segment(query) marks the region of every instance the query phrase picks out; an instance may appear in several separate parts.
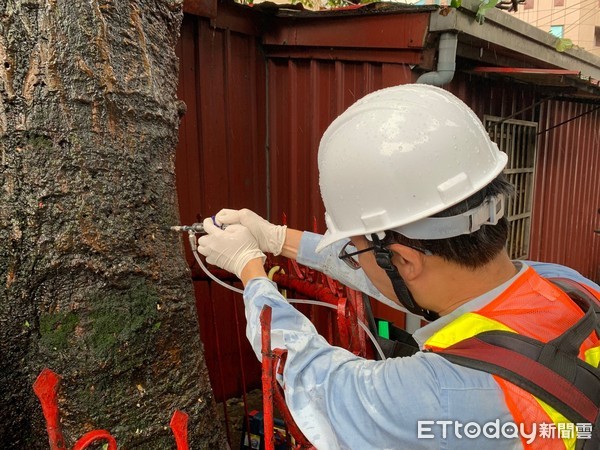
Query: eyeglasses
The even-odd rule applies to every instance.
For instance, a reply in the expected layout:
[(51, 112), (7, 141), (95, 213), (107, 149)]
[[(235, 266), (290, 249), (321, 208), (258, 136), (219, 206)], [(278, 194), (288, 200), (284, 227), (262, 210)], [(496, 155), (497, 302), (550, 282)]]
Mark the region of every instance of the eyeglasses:
[[(360, 269), (361, 267), (360, 263), (356, 257), (358, 255), (369, 251), (373, 251), (377, 248), (375, 246), (371, 246), (367, 248), (353, 252), (348, 253), (347, 249), (349, 246), (355, 248), (351, 241), (348, 241), (341, 249), (339, 253), (338, 258), (346, 263), (351, 269), (356, 270)], [(432, 256), (432, 252), (424, 248), (404, 244), (400, 244), (410, 248), (411, 248), (420, 252), (427, 256)], [(384, 247), (393, 244), (391, 243), (388, 244), (384, 244)]]
[(339, 253), (338, 258), (346, 263), (351, 269), (356, 270), (360, 269), (360, 264), (358, 260), (355, 256), (359, 255), (359, 254), (374, 250), (375, 249), (374, 245), (367, 248), (353, 252), (348, 253), (347, 249), (350, 245), (350, 247), (355, 248), (351, 241), (348, 241), (341, 249)]

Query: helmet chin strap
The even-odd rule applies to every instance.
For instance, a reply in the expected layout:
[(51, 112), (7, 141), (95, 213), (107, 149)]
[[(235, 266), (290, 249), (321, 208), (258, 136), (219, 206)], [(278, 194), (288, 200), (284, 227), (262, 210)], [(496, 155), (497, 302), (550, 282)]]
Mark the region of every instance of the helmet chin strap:
[(421, 308), (415, 301), (413, 297), (399, 273), (397, 268), (392, 262), (393, 253), (383, 245), (377, 234), (371, 234), (372, 240), (375, 248), (374, 251), (377, 264), (386, 272), (392, 284), (394, 291), (400, 302), (406, 309), (412, 313), (423, 317), (429, 321), (433, 321), (440, 317), (437, 313)]

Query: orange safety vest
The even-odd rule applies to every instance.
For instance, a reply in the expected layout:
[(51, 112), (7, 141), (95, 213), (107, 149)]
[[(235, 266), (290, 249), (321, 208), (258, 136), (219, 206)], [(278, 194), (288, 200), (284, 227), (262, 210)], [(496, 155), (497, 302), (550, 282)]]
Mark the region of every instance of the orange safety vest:
[[(452, 345), (486, 331), (501, 330), (516, 333), (536, 339), (545, 343), (557, 337), (579, 320), (585, 314), (566, 294), (547, 280), (538, 275), (533, 269), (528, 268), (516, 281), (496, 298), (479, 310), (463, 314), (435, 333), (425, 343), (423, 348), (434, 351), (448, 348)], [(523, 423), (527, 431), (532, 430), (535, 423), (539, 431), (539, 424), (555, 424), (552, 428), (546, 428), (554, 432), (554, 438), (548, 437), (535, 439), (529, 444), (522, 438), (523, 447), (528, 450), (574, 449), (577, 435), (575, 425), (553, 408), (528, 392), (496, 375), (492, 375), (504, 393), (506, 404), (516, 424)], [(597, 368), (600, 360), (600, 341), (593, 331), (580, 347), (579, 357)], [(600, 293), (594, 291), (596, 298), (600, 299)]]

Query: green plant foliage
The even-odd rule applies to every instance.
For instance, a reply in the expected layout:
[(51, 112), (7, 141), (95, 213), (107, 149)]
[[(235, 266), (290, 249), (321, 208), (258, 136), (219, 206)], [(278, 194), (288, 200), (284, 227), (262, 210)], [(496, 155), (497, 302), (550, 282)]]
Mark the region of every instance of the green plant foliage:
[(555, 44), (555, 49), (559, 52), (563, 52), (572, 48), (573, 48), (574, 45), (571, 39), (562, 38), (558, 38)]
[(495, 8), (495, 7), (499, 0), (482, 0), (477, 11), (476, 15), (476, 19), (479, 24), (483, 24), (485, 20), (485, 14), (486, 14), (488, 10)]

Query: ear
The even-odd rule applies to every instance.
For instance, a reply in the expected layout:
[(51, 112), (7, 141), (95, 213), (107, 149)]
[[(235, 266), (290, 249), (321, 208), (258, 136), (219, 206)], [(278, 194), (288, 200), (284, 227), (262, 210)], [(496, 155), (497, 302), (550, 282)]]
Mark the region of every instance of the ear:
[(388, 249), (392, 251), (393, 254), (392, 261), (397, 268), (401, 276), (406, 282), (410, 282), (421, 275), (424, 268), (423, 254), (417, 250), (408, 247), (401, 244), (396, 243), (388, 246)]

